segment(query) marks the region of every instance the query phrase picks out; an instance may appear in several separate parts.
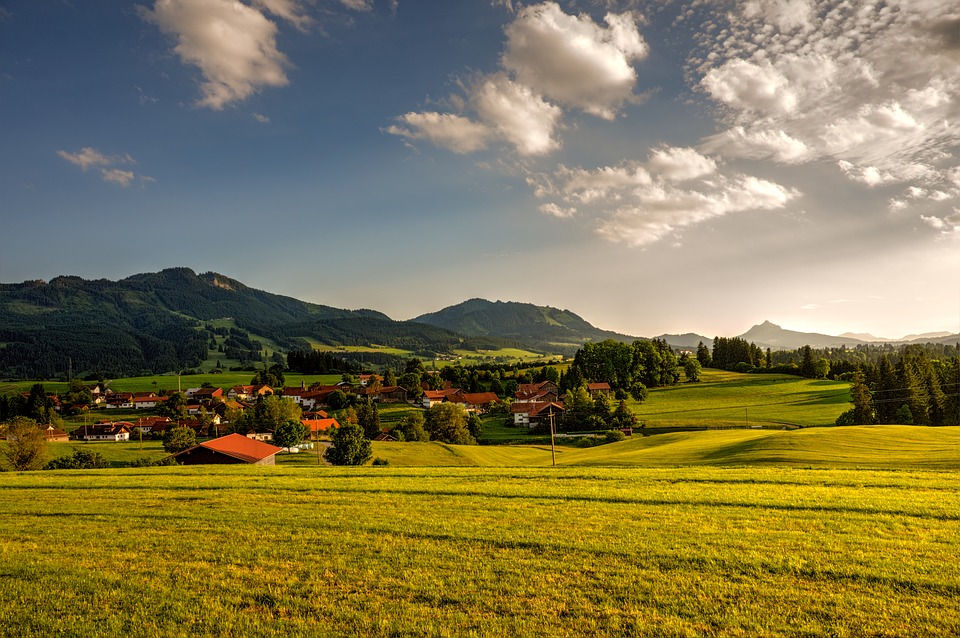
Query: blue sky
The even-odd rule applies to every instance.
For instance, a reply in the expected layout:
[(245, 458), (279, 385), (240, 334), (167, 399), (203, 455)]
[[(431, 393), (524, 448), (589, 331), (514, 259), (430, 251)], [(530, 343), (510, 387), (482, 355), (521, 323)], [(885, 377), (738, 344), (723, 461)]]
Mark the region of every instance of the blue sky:
[(960, 328), (960, 10), (945, 0), (832, 1), (800, 0), (547, 2), (406, 0), (217, 0), (70, 1), (0, 0), (0, 281), (48, 279), (61, 274), (114, 279), (173, 266), (218, 271), (257, 288), (343, 308), (372, 307), (402, 320), (474, 297), (528, 302), (571, 309), (596, 325), (636, 335), (694, 331), (710, 336), (739, 334), (765, 318), (798, 331), (867, 332), (886, 337)]

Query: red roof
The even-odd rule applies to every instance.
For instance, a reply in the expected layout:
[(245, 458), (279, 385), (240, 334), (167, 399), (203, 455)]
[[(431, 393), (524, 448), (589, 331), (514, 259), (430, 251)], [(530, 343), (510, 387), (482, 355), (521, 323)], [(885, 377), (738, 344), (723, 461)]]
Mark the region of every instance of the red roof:
[(494, 392), (480, 392), (478, 393), (466, 393), (462, 395), (465, 402), (471, 405), (484, 405), (492, 403), (499, 403), (500, 401), (499, 397)]
[(198, 446), (252, 463), (257, 462), (281, 452), (281, 448), (234, 433), (202, 443)]
[(587, 386), (589, 391), (605, 390), (609, 391), (611, 388), (610, 384), (605, 382), (600, 382), (598, 383), (589, 383)]
[(327, 431), (329, 428), (334, 427), (338, 428), (341, 426), (335, 418), (319, 418), (317, 419), (302, 419), (300, 423), (312, 431), (310, 432)]

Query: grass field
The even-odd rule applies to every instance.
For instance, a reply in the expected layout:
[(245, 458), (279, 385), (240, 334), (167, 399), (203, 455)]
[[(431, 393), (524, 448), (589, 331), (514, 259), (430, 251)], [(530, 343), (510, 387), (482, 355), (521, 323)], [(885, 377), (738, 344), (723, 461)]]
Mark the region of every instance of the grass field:
[(631, 407), (647, 427), (730, 427), (761, 426), (768, 427), (833, 425), (840, 414), (850, 408), (849, 383), (836, 381), (803, 379), (797, 376), (764, 374), (741, 374), (716, 370), (704, 370), (701, 383), (686, 383), (650, 390), (647, 400), (641, 404), (630, 402)]
[(960, 492), (957, 472), (836, 470), (773, 468), (441, 468), (296, 468), (247, 466), (27, 473), (0, 475), (0, 631), (7, 636), (275, 635), (304, 636), (956, 636), (960, 631), (960, 575), (955, 566), (960, 547)]

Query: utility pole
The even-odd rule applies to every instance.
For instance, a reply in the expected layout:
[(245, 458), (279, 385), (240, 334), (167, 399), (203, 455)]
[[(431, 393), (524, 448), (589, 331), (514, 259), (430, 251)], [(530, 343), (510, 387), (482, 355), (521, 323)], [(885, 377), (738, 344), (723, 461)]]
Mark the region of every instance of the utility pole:
[(551, 437), (551, 445), (552, 465), (555, 466), (556, 464), (555, 449), (555, 438), (554, 419), (554, 415), (552, 406), (551, 404), (549, 412), (550, 429)]

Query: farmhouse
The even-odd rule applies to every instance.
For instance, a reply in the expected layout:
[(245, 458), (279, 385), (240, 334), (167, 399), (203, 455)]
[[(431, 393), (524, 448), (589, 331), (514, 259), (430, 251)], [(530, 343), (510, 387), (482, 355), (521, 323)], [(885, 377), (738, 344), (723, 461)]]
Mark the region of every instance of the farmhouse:
[(425, 408), (430, 408), (439, 403), (446, 401), (449, 397), (463, 394), (462, 390), (458, 388), (446, 388), (448, 389), (433, 391), (435, 390), (425, 390), (422, 402)]
[(77, 439), (90, 441), (94, 440), (105, 441), (125, 441), (129, 440), (132, 424), (128, 422), (102, 422), (91, 425), (84, 425), (73, 432)]
[(596, 398), (601, 395), (605, 396), (609, 396), (611, 392), (611, 387), (609, 383), (603, 382), (598, 383), (588, 383), (587, 388), (592, 398)]
[(450, 395), (447, 399), (448, 402), (459, 404), (468, 412), (486, 413), (493, 405), (501, 403), (499, 398), (494, 392), (481, 392), (477, 393), (466, 393)]
[(328, 418), (323, 417), (319, 418), (301, 418), (301, 424), (308, 428), (312, 436), (315, 435), (326, 432), (331, 428), (338, 428), (341, 426), (335, 418)]
[(529, 427), (534, 427), (542, 423), (549, 423), (551, 413), (556, 423), (562, 421), (565, 409), (562, 404), (555, 402), (542, 402), (538, 403), (526, 402), (520, 402), (512, 404), (511, 409), (514, 419), (514, 425)]
[(281, 448), (234, 433), (202, 443), (171, 456), (179, 463), (186, 465), (209, 464), (236, 464), (275, 465), (275, 454), (281, 451)]
[(65, 442), (69, 441), (69, 435), (64, 431), (51, 425), (40, 425), (38, 426), (43, 434), (46, 441), (49, 442)]

